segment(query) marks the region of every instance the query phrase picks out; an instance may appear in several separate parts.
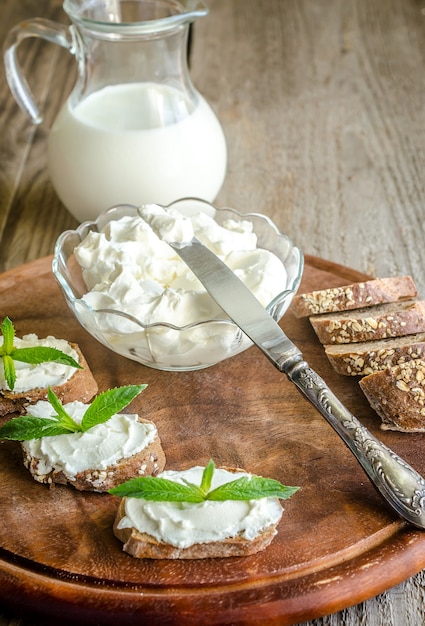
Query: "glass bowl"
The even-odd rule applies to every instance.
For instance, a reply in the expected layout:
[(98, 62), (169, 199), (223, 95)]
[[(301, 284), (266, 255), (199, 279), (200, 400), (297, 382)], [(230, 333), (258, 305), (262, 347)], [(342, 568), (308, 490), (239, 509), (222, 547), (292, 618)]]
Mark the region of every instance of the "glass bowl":
[[(93, 309), (82, 298), (88, 290), (83, 278), (82, 270), (74, 255), (74, 250), (90, 231), (101, 231), (107, 224), (124, 216), (138, 216), (138, 208), (130, 205), (118, 205), (105, 211), (93, 222), (84, 222), (75, 230), (68, 230), (61, 234), (56, 242), (52, 267), (54, 275), (64, 293), (67, 303), (81, 325), (102, 344), (116, 353), (150, 367), (168, 371), (185, 371), (206, 368), (235, 355), (248, 348), (252, 343), (236, 325), (223, 314), (222, 318), (198, 322), (179, 327), (168, 320), (158, 323), (146, 324), (143, 319), (138, 319), (122, 311), (110, 309)], [(278, 294), (266, 307), (276, 321), (280, 320), (288, 308), (299, 286), (303, 270), (303, 256), (300, 250), (294, 246), (288, 237), (280, 233), (272, 221), (266, 216), (259, 214), (242, 214), (230, 208), (217, 208), (202, 200), (188, 198), (174, 202), (165, 208), (176, 209), (186, 215), (192, 215), (201, 211), (205, 212), (221, 224), (230, 218), (237, 221), (251, 221), (257, 238), (257, 247), (271, 251), (283, 262), (287, 275), (286, 284), (282, 284)]]

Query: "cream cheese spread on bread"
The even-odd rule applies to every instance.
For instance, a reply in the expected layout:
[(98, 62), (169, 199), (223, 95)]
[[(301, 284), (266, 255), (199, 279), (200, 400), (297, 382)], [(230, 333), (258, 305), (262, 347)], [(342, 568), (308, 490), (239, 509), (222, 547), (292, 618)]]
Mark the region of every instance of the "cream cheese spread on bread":
[[(76, 370), (74, 367), (59, 363), (53, 362), (47, 362), (39, 364), (31, 364), (19, 361), (15, 361), (16, 379), (14, 390), (16, 393), (29, 391), (34, 389), (52, 387), (62, 385), (74, 375)], [(40, 340), (36, 334), (26, 334), (22, 338), (14, 337), (14, 344), (16, 348), (30, 348), (39, 346), (55, 348), (72, 357), (75, 361), (79, 361), (78, 354), (66, 340), (54, 338), (52, 335)], [(4, 374), (3, 362), (0, 358), (0, 389), (9, 389)], [(4, 344), (2, 335), (0, 338), (0, 345)]]
[[(145, 533), (160, 541), (179, 548), (186, 548), (196, 544), (215, 542), (238, 536), (249, 541), (253, 540), (266, 529), (277, 524), (282, 517), (283, 509), (277, 498), (266, 498), (238, 501), (233, 500), (217, 501), (208, 500), (198, 503), (158, 502), (135, 498), (125, 498), (125, 515), (118, 523), (117, 529), (133, 528), (141, 533)], [(195, 484), (200, 484), (204, 468), (196, 466), (188, 470), (180, 471), (165, 471), (157, 476), (178, 482), (188, 481)], [(215, 469), (212, 481), (212, 489), (243, 476), (250, 476), (244, 472), (231, 472), (224, 469)]]
[[(105, 423), (96, 425), (84, 432), (71, 432), (67, 434), (45, 437), (22, 442), (23, 450), (37, 461), (32, 473), (43, 477), (53, 471), (61, 471), (71, 482), (77, 474), (90, 470), (103, 470), (142, 451), (152, 443), (157, 435), (157, 430), (154, 424), (150, 422), (139, 422), (137, 414), (116, 414)], [(80, 423), (88, 405), (83, 404), (79, 400), (64, 405), (65, 410), (76, 422)], [(54, 410), (49, 402), (39, 401), (27, 412), (36, 417), (47, 417), (54, 414)]]

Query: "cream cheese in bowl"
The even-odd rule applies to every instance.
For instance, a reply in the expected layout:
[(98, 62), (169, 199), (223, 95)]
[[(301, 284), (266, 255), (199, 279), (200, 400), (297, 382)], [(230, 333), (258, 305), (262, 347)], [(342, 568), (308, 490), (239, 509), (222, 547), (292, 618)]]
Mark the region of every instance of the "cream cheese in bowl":
[(66, 231), (57, 241), (52, 270), (63, 289), (69, 305), (82, 325), (107, 347), (122, 355), (155, 368), (167, 370), (189, 370), (210, 366), (247, 348), (251, 343), (235, 324), (230, 321), (166, 241), (188, 241), (195, 236), (225, 262), (251, 290), (264, 307), (278, 320), (283, 315), (298, 287), (302, 272), (302, 255), (285, 236), (280, 234), (268, 218), (257, 214), (242, 215), (231, 209), (217, 209), (205, 202), (194, 199), (185, 199), (166, 207), (148, 204), (141, 207), (117, 206), (103, 213), (97, 221), (83, 224), (75, 231)]

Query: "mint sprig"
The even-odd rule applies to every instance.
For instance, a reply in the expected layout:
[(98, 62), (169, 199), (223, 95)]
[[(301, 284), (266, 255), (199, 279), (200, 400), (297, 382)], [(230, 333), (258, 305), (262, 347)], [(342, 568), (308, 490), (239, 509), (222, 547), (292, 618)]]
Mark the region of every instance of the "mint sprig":
[(159, 477), (146, 476), (131, 479), (120, 485), (111, 489), (109, 493), (117, 496), (138, 498), (152, 501), (167, 502), (183, 502), (198, 503), (205, 500), (205, 495), (198, 486), (189, 483), (183, 484), (167, 479)]
[(3, 363), (5, 379), (9, 389), (13, 392), (16, 381), (16, 371), (14, 361), (19, 361), (36, 365), (47, 362), (56, 362), (79, 369), (83, 369), (81, 365), (70, 356), (55, 348), (44, 346), (35, 346), (27, 348), (16, 348), (14, 344), (15, 334), (15, 330), (13, 324), (9, 318), (5, 317), (0, 327), (1, 332), (3, 336), (3, 344), (0, 348), (0, 353)]
[(249, 477), (243, 476), (211, 490), (212, 479), (215, 468), (215, 463), (211, 459), (203, 471), (200, 487), (187, 481), (183, 484), (164, 478), (151, 476), (139, 477), (130, 480), (109, 490), (109, 493), (121, 497), (131, 497), (160, 502), (175, 502), (198, 503), (208, 500), (218, 501), (233, 500), (249, 500), (273, 497), (281, 499), (289, 499), (300, 487), (283, 486), (279, 481), (254, 475)]
[(56, 414), (48, 418), (26, 415), (15, 418), (4, 424), (0, 429), (0, 439), (22, 441), (77, 432), (85, 432), (94, 426), (105, 422), (128, 405), (133, 399), (145, 389), (148, 385), (130, 385), (105, 391), (97, 396), (87, 408), (80, 424), (76, 422), (67, 412), (61, 402), (52, 389), (48, 388), (48, 399)]

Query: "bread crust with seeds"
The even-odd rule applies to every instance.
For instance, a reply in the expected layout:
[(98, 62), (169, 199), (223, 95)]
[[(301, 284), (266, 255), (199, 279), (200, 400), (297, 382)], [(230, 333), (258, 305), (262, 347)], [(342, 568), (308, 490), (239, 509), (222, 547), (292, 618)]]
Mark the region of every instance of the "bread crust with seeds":
[(384, 369), (415, 359), (425, 360), (425, 333), (418, 333), (414, 335), (366, 342), (334, 345), (325, 345), (325, 353), (334, 370), (339, 374), (347, 376), (365, 376)]
[[(53, 391), (64, 404), (75, 400), (79, 400), (84, 403), (88, 402), (98, 393), (98, 386), (89, 367), (85, 358), (77, 344), (70, 342), (68, 343), (76, 352), (78, 356), (77, 360), (83, 369), (76, 369), (72, 375), (65, 383), (51, 387)], [(36, 388), (22, 392), (16, 392), (8, 390), (0, 390), (0, 417), (4, 417), (10, 414), (23, 414), (28, 406), (34, 404), (40, 400), (47, 400), (48, 388)]]
[(378, 278), (342, 286), (309, 292), (295, 296), (292, 305), (292, 310), (298, 318), (321, 314), (344, 311), (387, 303), (414, 299), (418, 296), (416, 286), (411, 276), (397, 276), (385, 278)]
[(362, 342), (394, 337), (399, 337), (420, 332), (425, 332), (425, 301), (419, 300), (396, 303), (389, 303), (346, 312), (314, 316), (309, 319), (321, 344), (341, 344)]
[(394, 430), (404, 432), (425, 432), (425, 360), (417, 359), (372, 374), (363, 378), (359, 382), (361, 388), (371, 406), (382, 419), (381, 428), (385, 430)]

